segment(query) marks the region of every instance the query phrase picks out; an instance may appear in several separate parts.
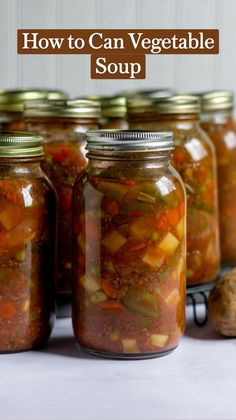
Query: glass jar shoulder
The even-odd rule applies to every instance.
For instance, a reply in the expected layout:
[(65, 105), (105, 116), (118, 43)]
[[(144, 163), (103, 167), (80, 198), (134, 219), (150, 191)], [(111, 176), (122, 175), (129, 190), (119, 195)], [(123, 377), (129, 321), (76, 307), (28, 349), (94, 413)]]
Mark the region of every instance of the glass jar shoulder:
[[(166, 203), (171, 207), (177, 207), (184, 200), (185, 192), (181, 178), (174, 168), (170, 165), (161, 166), (157, 168), (156, 165), (149, 167), (131, 167), (124, 170), (123, 166), (118, 165), (109, 167), (105, 169), (98, 169), (92, 170), (89, 168), (78, 178), (74, 186), (74, 195), (82, 197), (89, 195), (95, 199), (95, 195), (101, 203), (104, 197), (117, 202), (120, 211), (123, 212), (126, 207), (129, 208), (132, 201), (134, 209), (142, 209), (142, 211), (154, 210), (155, 206)], [(128, 174), (125, 177), (124, 173)]]
[(84, 120), (74, 118), (68, 119), (60, 118), (49, 118), (45, 119), (35, 118), (26, 119), (27, 130), (42, 135), (45, 143), (57, 142), (74, 141), (84, 140), (83, 134), (84, 134), (89, 130), (94, 130), (98, 128), (98, 124), (97, 120), (88, 119)]

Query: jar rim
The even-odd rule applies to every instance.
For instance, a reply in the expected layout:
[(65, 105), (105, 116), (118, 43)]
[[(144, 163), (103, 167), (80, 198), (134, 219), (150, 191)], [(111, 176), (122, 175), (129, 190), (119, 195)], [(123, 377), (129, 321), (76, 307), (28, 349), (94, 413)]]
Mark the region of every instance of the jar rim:
[(24, 132), (20, 132), (0, 131), (0, 157), (9, 158), (23, 158), (40, 157), (44, 155), (43, 151), (42, 142), (43, 138), (41, 136), (31, 133)]
[(24, 116), (25, 118), (29, 118), (33, 117), (36, 118), (47, 117), (76, 118), (80, 117), (85, 118), (99, 118), (101, 115), (101, 107), (99, 102), (94, 100), (76, 99), (71, 99), (69, 100), (50, 100), (30, 101), (25, 103)]
[(156, 152), (163, 151), (169, 151), (173, 150), (173, 136), (172, 132), (166, 132), (154, 130), (115, 130), (109, 129), (107, 130), (99, 130), (89, 131), (86, 133), (87, 143), (86, 149), (89, 151), (117, 151), (122, 152), (131, 151), (135, 152), (156, 151)]

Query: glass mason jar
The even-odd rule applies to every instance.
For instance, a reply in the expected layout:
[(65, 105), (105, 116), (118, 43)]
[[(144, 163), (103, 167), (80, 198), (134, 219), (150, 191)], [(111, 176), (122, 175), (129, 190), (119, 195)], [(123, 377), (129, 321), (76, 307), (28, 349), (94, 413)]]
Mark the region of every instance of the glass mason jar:
[(102, 111), (102, 123), (101, 125), (103, 129), (128, 129), (127, 115), (126, 102), (126, 97), (103, 97), (101, 101)]
[(234, 121), (232, 113), (233, 109), (233, 96), (232, 92), (226, 91), (215, 91), (200, 94), (202, 114), (201, 115), (201, 126), (208, 134), (215, 145), (217, 156), (218, 182), (219, 200), (220, 239), (222, 265), (236, 265), (236, 122)]
[(128, 100), (127, 104), (129, 125), (133, 129), (150, 129), (169, 130), (173, 132), (175, 149), (173, 153), (173, 165), (181, 175), (187, 191), (187, 286), (199, 285), (213, 281), (218, 273), (220, 263), (219, 240), (219, 232), (217, 198), (216, 160), (214, 147), (211, 141), (199, 126), (199, 117), (200, 107), (198, 98), (190, 95), (177, 95), (169, 98)]
[(0, 279), (0, 352), (10, 352), (21, 351), (41, 347), (47, 342), (52, 329), (54, 318), (55, 242), (56, 198), (52, 187), (42, 170), (40, 164), (43, 152), (41, 145), (42, 138), (26, 133), (0, 132), (0, 139)]
[(73, 189), (73, 325), (75, 337), (83, 349), (94, 354), (117, 358), (133, 358), (138, 359), (159, 356), (170, 352), (176, 347), (184, 330), (185, 315), (185, 191), (180, 177), (170, 164), (172, 145), (171, 133), (108, 130), (88, 133), (88, 152), (89, 163), (84, 175), (77, 180)]
[(66, 99), (68, 95), (64, 92), (55, 90), (31, 89), (20, 89), (18, 90), (6, 90), (0, 92), (0, 130), (19, 131), (25, 130), (25, 125), (23, 115), (24, 106), (25, 102), (33, 100), (54, 99)]
[[(57, 192), (58, 198), (58, 247), (57, 254), (58, 266), (56, 286), (58, 294), (63, 295), (71, 293), (71, 201), (72, 187), (78, 175), (80, 175), (87, 165), (87, 159), (85, 155), (85, 131), (98, 128), (98, 120), (100, 116), (100, 106), (97, 102), (89, 100), (77, 100), (75, 101), (49, 101), (33, 102), (26, 104), (25, 115), (26, 126), (29, 131), (37, 133), (43, 136), (44, 140), (43, 144), (45, 155), (42, 165), (43, 169), (53, 184)], [(64, 302), (62, 295), (59, 299), (59, 304)], [(65, 295), (65, 300), (68, 300)]]

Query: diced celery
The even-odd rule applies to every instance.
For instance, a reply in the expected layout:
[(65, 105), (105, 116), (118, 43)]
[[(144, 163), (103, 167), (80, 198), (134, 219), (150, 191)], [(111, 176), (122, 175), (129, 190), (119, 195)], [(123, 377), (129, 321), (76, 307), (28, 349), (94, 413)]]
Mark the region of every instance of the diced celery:
[(20, 249), (22, 250), (17, 251), (15, 255), (16, 260), (19, 262), (23, 262), (25, 260), (26, 252), (25, 254), (25, 249)]
[(105, 246), (110, 252), (114, 254), (115, 253), (126, 243), (127, 239), (122, 236), (118, 231), (114, 230), (107, 235), (105, 237), (102, 241), (103, 246)]
[(128, 309), (137, 314), (151, 318), (156, 319), (160, 316), (159, 315), (157, 308), (157, 304), (155, 295), (149, 292), (137, 289), (130, 289), (124, 297), (122, 297), (121, 301)]
[(99, 282), (93, 278), (85, 275), (80, 278), (80, 282), (86, 291), (90, 293), (94, 293), (101, 289)]
[(113, 341), (115, 342), (119, 340), (120, 338), (120, 332), (118, 331), (113, 331), (109, 334), (109, 338)]
[(111, 273), (115, 273), (115, 268), (111, 260), (107, 260), (109, 261), (105, 261), (103, 265), (104, 269), (108, 272)]
[(151, 203), (155, 203), (156, 200), (155, 197), (152, 196), (148, 194), (141, 191), (141, 192), (138, 193), (137, 200), (144, 202)]
[(158, 232), (155, 230), (154, 230), (151, 235), (150, 239), (154, 242), (155, 242), (159, 239), (160, 235), (159, 232)]
[(194, 274), (194, 271), (191, 269), (187, 269), (187, 274), (186, 272), (187, 278), (191, 278)]
[(147, 239), (151, 236), (153, 229), (153, 224), (148, 221), (147, 217), (140, 217), (131, 224), (130, 229), (130, 234), (134, 239), (138, 239), (142, 240)]
[(176, 229), (178, 236), (180, 240), (184, 237), (184, 233), (185, 221), (183, 216), (177, 225), (176, 228)]
[(128, 200), (123, 203), (122, 202), (121, 211), (123, 212), (127, 214), (127, 213), (129, 214), (133, 212), (136, 213), (136, 212), (143, 213), (151, 213), (153, 210), (153, 204), (145, 202), (134, 200), (135, 201)]
[(164, 259), (164, 255), (162, 251), (156, 247), (152, 246), (153, 247), (149, 246), (145, 254), (142, 259), (144, 262), (148, 264), (152, 267), (158, 269), (156, 268), (160, 268), (163, 263)]
[(156, 334), (151, 334), (150, 338), (151, 342), (152, 345), (161, 348), (165, 346), (165, 345), (168, 340), (169, 336), (168, 335)]
[(178, 239), (170, 232), (168, 232), (164, 237), (160, 243), (158, 245), (160, 249), (170, 256), (173, 255), (176, 250), (177, 246), (178, 248), (179, 243)]
[(180, 295), (178, 289), (176, 288), (172, 290), (170, 294), (169, 294), (165, 300), (166, 304), (172, 306), (176, 306), (178, 303), (180, 299)]
[(99, 290), (90, 297), (90, 301), (95, 304), (105, 302), (107, 299), (107, 297), (105, 293), (100, 290)]
[(122, 340), (123, 348), (123, 352), (126, 353), (139, 353), (138, 345), (137, 344), (137, 340), (135, 339), (124, 339)]
[(100, 274), (100, 265), (94, 265), (96, 266), (92, 266), (91, 269), (91, 273), (96, 276)]
[(5, 278), (5, 271), (2, 269), (0, 269), (0, 281), (4, 280)]
[(99, 190), (101, 191), (109, 197), (119, 201), (121, 201), (124, 196), (127, 192), (128, 191), (128, 187), (122, 184), (108, 181), (100, 181), (98, 185)]

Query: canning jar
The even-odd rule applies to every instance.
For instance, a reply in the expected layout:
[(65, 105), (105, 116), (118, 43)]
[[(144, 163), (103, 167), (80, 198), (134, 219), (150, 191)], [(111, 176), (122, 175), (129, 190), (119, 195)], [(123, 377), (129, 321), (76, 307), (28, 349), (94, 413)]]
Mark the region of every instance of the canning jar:
[(0, 132), (0, 139), (0, 274), (0, 352), (12, 352), (26, 350), (43, 346), (49, 338), (52, 329), (54, 317), (55, 241), (56, 197), (51, 185), (41, 169), (40, 164), (43, 152), (41, 145), (41, 137), (25, 133)]
[(64, 92), (56, 90), (30, 89), (20, 89), (18, 90), (6, 90), (0, 92), (0, 130), (12, 130), (14, 131), (25, 130), (25, 126), (23, 116), (24, 105), (26, 101), (48, 99), (66, 99), (68, 95)]
[(102, 128), (105, 129), (128, 129), (127, 115), (126, 102), (126, 98), (124, 97), (104, 97), (101, 99), (102, 113)]
[(128, 118), (131, 129), (150, 129), (169, 130), (173, 132), (175, 149), (173, 153), (173, 165), (181, 175), (187, 191), (187, 286), (194, 286), (210, 282), (214, 280), (218, 272), (220, 262), (219, 241), (219, 232), (217, 196), (216, 160), (214, 147), (211, 141), (200, 127), (199, 122), (200, 107), (198, 98), (190, 95), (177, 95), (172, 97), (159, 99), (134, 99), (128, 101)]
[(124, 131), (107, 130), (88, 133), (88, 152), (89, 164), (84, 175), (77, 180), (73, 189), (73, 323), (75, 337), (83, 349), (93, 354), (118, 358), (147, 358), (166, 354), (176, 347), (183, 332), (185, 320), (185, 191), (180, 177), (170, 164), (172, 145), (171, 133)]
[(200, 94), (202, 115), (201, 113), (201, 126), (208, 134), (215, 145), (217, 156), (218, 180), (219, 202), (220, 238), (222, 265), (236, 265), (236, 124), (233, 117), (233, 96), (232, 92), (226, 91), (214, 91)]
[[(57, 255), (58, 265), (56, 286), (58, 294), (63, 295), (71, 293), (71, 201), (72, 187), (76, 178), (85, 168), (87, 164), (87, 159), (85, 155), (85, 131), (98, 128), (98, 120), (100, 116), (100, 106), (97, 102), (86, 100), (77, 100), (75, 101), (36, 101), (27, 104), (25, 110), (25, 116), (26, 126), (29, 131), (42, 135), (44, 139), (43, 144), (45, 155), (42, 164), (43, 169), (53, 184), (56, 189), (58, 197), (58, 246)], [(59, 296), (59, 303), (63, 303), (63, 296)], [(66, 301), (69, 296), (65, 297)]]

